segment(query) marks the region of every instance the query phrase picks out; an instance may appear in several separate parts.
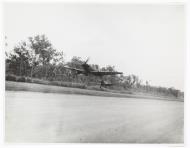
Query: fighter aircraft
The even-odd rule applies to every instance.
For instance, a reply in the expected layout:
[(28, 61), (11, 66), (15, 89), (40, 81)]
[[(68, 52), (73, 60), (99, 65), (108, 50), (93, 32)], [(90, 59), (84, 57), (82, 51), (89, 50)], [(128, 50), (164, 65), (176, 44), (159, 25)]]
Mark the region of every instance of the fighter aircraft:
[[(86, 63), (89, 61), (89, 57), (82, 65), (81, 63), (81, 67), (84, 69), (79, 69), (70, 67), (64, 66), (65, 68), (76, 71), (76, 74), (83, 74), (87, 76), (90, 75), (98, 76), (102, 78), (104, 75), (111, 75), (124, 74), (121, 72), (117, 72), (103, 71), (99, 71), (95, 70), (88, 64)], [(110, 86), (114, 84), (103, 82), (105, 81), (101, 80), (100, 87), (101, 89), (101, 86)]]
[(91, 74), (91, 75), (100, 76), (109, 75), (124, 74), (121, 72), (117, 72), (103, 71), (99, 71), (95, 70), (91, 67), (90, 66), (90, 65), (86, 63), (89, 61), (89, 58), (82, 64), (81, 65), (83, 69), (79, 69), (65, 66), (64, 67), (68, 69), (73, 70), (77, 72), (77, 74), (83, 74), (87, 76)]

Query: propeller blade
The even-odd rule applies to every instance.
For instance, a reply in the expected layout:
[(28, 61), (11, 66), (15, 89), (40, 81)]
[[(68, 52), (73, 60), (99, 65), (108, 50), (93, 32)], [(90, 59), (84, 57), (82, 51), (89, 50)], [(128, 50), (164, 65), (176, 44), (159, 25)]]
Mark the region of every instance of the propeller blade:
[(86, 61), (83, 63), (86, 64), (89, 60), (89, 56)]

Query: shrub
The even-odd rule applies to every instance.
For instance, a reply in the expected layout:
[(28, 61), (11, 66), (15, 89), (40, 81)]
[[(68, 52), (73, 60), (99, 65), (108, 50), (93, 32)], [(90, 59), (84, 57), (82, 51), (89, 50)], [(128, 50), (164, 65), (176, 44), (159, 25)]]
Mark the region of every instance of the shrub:
[(65, 82), (53, 81), (49, 83), (52, 85), (53, 85), (65, 87), (70, 87), (79, 88), (83, 88), (83, 89), (87, 87), (83, 84), (79, 83)]
[(22, 76), (17, 78), (17, 82), (26, 82), (26, 81), (25, 77)]
[(25, 81), (31, 83), (32, 83), (32, 79), (28, 77), (26, 77)]
[(32, 79), (33, 84), (34, 83), (41, 84), (49, 85), (50, 82), (44, 80), (36, 79)]
[(16, 79), (17, 79), (15, 75), (6, 75), (6, 80), (9, 81), (16, 81)]

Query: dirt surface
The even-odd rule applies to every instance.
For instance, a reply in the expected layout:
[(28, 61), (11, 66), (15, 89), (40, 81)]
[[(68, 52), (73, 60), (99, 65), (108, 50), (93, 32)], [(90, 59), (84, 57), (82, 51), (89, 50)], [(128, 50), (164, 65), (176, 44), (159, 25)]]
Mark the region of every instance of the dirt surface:
[(53, 143), (58, 142), (65, 143), (63, 142), (76, 143), (84, 142), (101, 143), (183, 143), (183, 139), (184, 111), (183, 113), (184, 106), (184, 102), (146, 99), (126, 98), (105, 97), (95, 96), (77, 95), (67, 94), (45, 93), (36, 92), (17, 91), (6, 91), (5, 106), (6, 113), (5, 116), (5, 138), (6, 142), (20, 142), (24, 143), (28, 142), (31, 143), (36, 142), (44, 143), (49, 142)]

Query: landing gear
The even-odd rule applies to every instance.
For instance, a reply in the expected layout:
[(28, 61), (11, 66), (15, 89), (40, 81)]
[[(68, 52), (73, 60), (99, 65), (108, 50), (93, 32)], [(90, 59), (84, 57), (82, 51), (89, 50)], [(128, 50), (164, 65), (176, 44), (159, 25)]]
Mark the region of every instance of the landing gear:
[(104, 84), (104, 81), (102, 80), (101, 79), (100, 87), (101, 89)]

